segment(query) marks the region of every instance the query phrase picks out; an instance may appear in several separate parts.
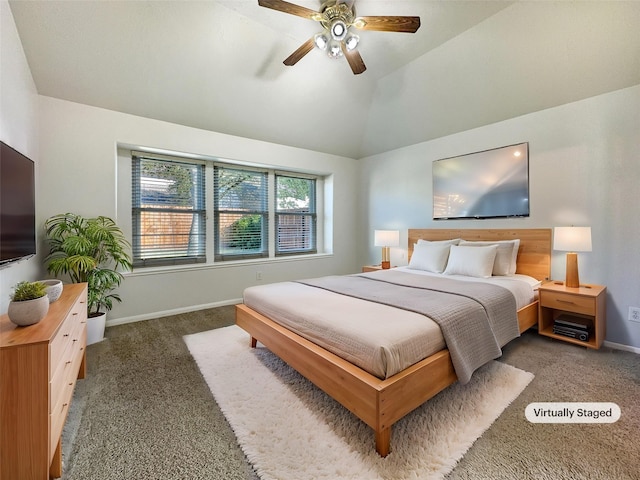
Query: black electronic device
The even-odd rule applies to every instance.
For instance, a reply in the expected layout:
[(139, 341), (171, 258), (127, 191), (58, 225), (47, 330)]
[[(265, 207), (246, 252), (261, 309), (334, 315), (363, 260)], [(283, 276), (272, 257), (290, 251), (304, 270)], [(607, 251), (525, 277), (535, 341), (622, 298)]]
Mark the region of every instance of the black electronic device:
[(585, 331), (590, 331), (590, 325), (580, 320), (583, 320), (573, 316), (567, 315), (562, 315), (554, 320), (554, 326), (558, 326), (580, 330)]
[(586, 319), (570, 315), (564, 314), (556, 318), (553, 325), (553, 333), (583, 341), (588, 341), (590, 336), (591, 328), (590, 322)]
[(553, 329), (553, 333), (556, 334), (576, 339), (582, 341), (588, 341), (590, 336), (588, 331), (586, 330), (567, 327), (558, 326), (554, 325)]
[(19, 152), (3, 142), (0, 142), (0, 267), (27, 257), (33, 256), (36, 252), (35, 197), (35, 171), (34, 162)]
[(465, 219), (474, 218), (529, 217), (529, 165), (528, 142), (488, 150), (436, 160), (432, 164), (433, 220)]

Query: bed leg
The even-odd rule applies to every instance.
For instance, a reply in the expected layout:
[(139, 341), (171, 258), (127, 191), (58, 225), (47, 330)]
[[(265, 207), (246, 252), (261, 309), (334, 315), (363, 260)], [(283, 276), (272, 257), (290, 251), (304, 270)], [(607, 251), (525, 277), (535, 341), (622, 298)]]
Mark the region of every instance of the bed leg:
[(251, 348), (256, 348), (257, 344), (257, 339), (254, 337), (252, 335), (250, 340)]
[(391, 427), (390, 427), (375, 432), (376, 446), (376, 450), (378, 454), (382, 457), (386, 457), (390, 452), (391, 431)]

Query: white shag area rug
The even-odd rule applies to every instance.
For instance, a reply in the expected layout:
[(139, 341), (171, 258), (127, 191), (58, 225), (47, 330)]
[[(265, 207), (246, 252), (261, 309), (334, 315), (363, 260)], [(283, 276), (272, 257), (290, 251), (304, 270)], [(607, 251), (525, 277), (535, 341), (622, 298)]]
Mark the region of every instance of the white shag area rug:
[(236, 434), (239, 444), (262, 480), (363, 480), (440, 479), (452, 470), (462, 456), (513, 400), (520, 394), (533, 378), (532, 374), (494, 360), (477, 371), (467, 385), (454, 384), (399, 421), (392, 428), (391, 453), (384, 459), (376, 454), (373, 430), (261, 345), (254, 349), (250, 348), (248, 334), (235, 325), (183, 337), (222, 411)]

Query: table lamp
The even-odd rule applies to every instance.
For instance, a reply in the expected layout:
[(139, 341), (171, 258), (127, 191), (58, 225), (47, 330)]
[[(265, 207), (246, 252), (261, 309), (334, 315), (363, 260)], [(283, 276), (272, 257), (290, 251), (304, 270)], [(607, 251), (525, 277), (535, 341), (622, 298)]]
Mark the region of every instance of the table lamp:
[(566, 251), (566, 276), (565, 287), (576, 288), (580, 286), (578, 269), (577, 252), (589, 252), (592, 250), (591, 233), (591, 227), (554, 227), (554, 236), (553, 249), (559, 251)]
[(382, 269), (390, 269), (390, 247), (394, 247), (399, 246), (399, 231), (395, 230), (375, 230), (374, 235), (374, 245), (377, 246), (382, 247), (382, 261), (381, 263)]

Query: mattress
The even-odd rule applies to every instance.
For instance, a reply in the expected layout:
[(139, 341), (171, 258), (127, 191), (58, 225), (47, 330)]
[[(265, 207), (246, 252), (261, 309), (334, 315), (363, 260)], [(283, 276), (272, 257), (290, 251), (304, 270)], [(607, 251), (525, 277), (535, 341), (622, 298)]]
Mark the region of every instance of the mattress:
[[(379, 378), (387, 378), (446, 347), (440, 327), (425, 315), (374, 302), (364, 300), (295, 282), (282, 282), (246, 288), (244, 292), (244, 302), (247, 306)], [(507, 277), (493, 277), (489, 279), (449, 276), (464, 281), (482, 281), (500, 285), (513, 293), (518, 309), (532, 302), (535, 298), (535, 280), (525, 276), (515, 275)], [(420, 275), (427, 272), (405, 269), (405, 272)], [(380, 271), (376, 275), (384, 276), (386, 271)]]

